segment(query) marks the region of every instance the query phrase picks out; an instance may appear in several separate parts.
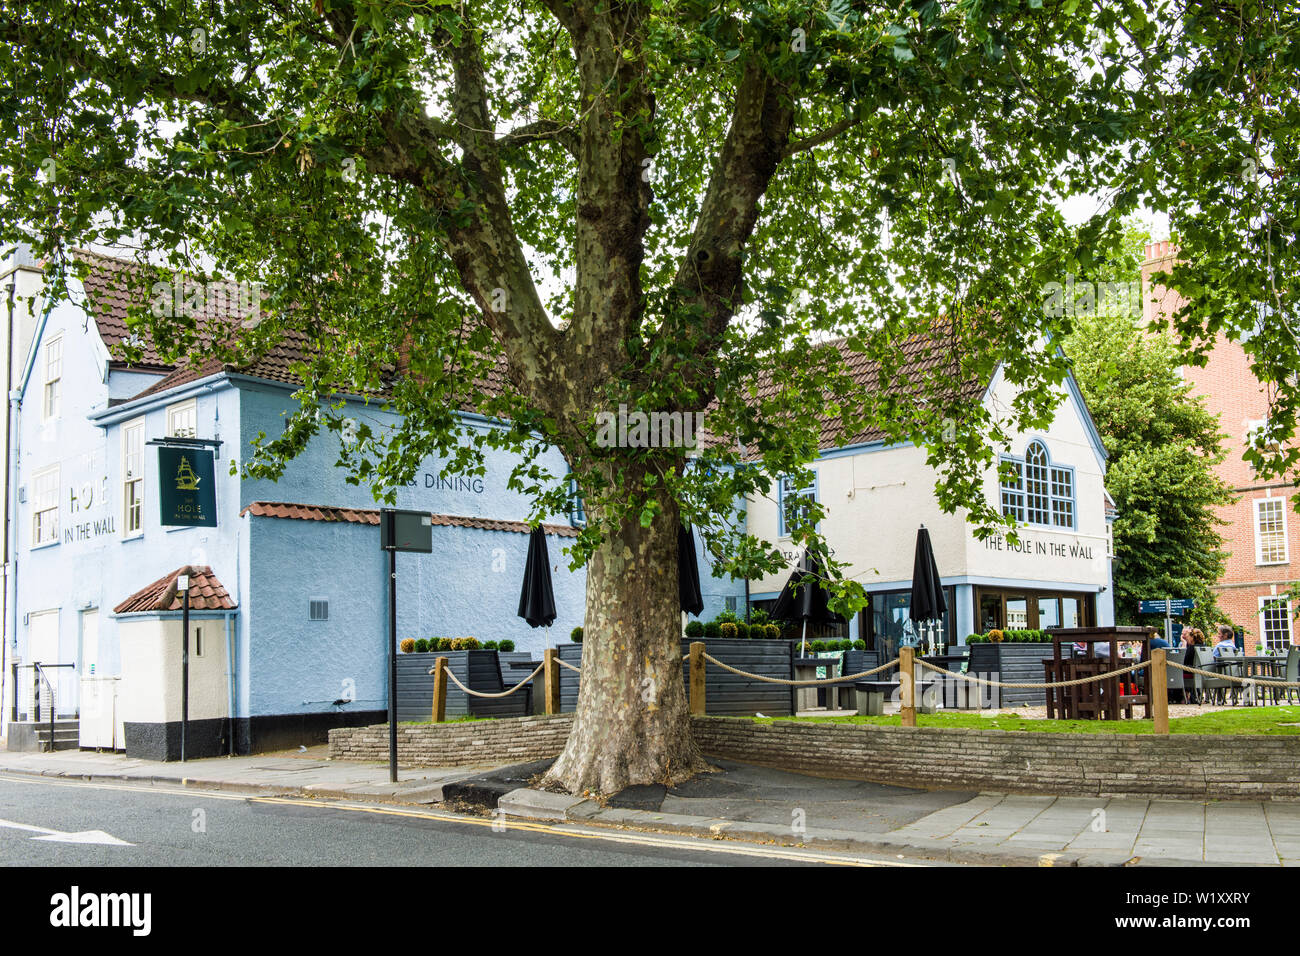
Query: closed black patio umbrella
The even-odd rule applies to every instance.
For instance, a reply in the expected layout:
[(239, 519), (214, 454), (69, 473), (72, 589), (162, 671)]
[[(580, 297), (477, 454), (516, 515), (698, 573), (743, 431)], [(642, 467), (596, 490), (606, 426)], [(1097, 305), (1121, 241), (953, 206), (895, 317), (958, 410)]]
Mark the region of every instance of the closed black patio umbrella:
[(927, 621), (940, 621), (947, 610), (946, 602), (928, 530), (922, 524), (917, 535), (909, 618), (918, 625)]
[(820, 566), (817, 560), (805, 553), (799, 567), (794, 571), (784, 587), (770, 613), (773, 618), (780, 620), (797, 620), (802, 622), (801, 654), (806, 653), (806, 633), (808, 623), (839, 623), (842, 619), (828, 608), (829, 595), (820, 584)]
[(526, 620), (531, 627), (550, 626), (557, 617), (545, 533), (540, 524), (531, 531), (524, 576), (517, 615)]
[(681, 610), (693, 615), (698, 615), (702, 612), (704, 605), (701, 588), (693, 532), (687, 525), (679, 523), (678, 540), (678, 560), (679, 594)]

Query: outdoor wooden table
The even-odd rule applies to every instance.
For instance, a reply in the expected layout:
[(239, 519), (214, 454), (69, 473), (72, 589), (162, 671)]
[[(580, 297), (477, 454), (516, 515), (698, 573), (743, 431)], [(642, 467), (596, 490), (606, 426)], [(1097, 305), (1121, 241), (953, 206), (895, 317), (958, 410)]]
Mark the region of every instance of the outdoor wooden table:
[[(1049, 628), (1047, 632), (1053, 645), (1052, 673), (1061, 674), (1055, 680), (1069, 680), (1100, 675), (1129, 665), (1149, 660), (1149, 643), (1156, 632), (1150, 628), (1109, 626), (1089, 628)], [(1062, 689), (1058, 697), (1048, 688), (1046, 695), (1049, 715), (1059, 708), (1067, 718), (1104, 719), (1118, 720), (1123, 716), (1131, 718), (1133, 705), (1145, 705), (1145, 718), (1151, 718), (1148, 669)], [(1120, 644), (1139, 643), (1139, 656), (1135, 661), (1119, 656)], [(1086, 649), (1081, 656), (1062, 658), (1062, 645), (1083, 643)], [(1135, 695), (1121, 694), (1121, 684), (1140, 684), (1144, 692)], [(1093, 645), (1098, 643), (1109, 644), (1109, 657), (1098, 658)]]

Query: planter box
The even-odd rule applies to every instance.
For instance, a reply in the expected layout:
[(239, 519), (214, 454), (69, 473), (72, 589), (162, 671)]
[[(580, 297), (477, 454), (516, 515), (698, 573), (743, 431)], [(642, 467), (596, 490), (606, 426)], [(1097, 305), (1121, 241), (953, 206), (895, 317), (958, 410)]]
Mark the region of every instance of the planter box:
[[(706, 704), (709, 715), (730, 716), (752, 716), (756, 713), (772, 716), (784, 716), (794, 713), (793, 688), (788, 685), (766, 683), (741, 677), (711, 665), (706, 672)], [(789, 640), (704, 638), (708, 653), (734, 667), (756, 674), (784, 679), (793, 679), (794, 642)], [(561, 667), (561, 712), (571, 712), (576, 709), (579, 675)], [(570, 643), (559, 647), (560, 658), (576, 666), (581, 666), (582, 645)], [(689, 690), (689, 645), (696, 639), (685, 639), (681, 646), (685, 687)]]
[[(843, 663), (840, 671), (841, 675), (849, 675), (863, 672), (879, 666), (882, 662), (878, 651), (868, 650), (851, 650), (843, 652)], [(882, 672), (867, 679), (874, 680), (887, 680), (892, 675)]]
[[(505, 689), (497, 650), (471, 650), (399, 654), (397, 658), (397, 713), (399, 721), (429, 721), (432, 714), (434, 676), (429, 673), (438, 657), (446, 657), (452, 673), (470, 688), (485, 692), (499, 692)], [(498, 717), (527, 715), (530, 706), (530, 688), (525, 688), (508, 697), (495, 699), (471, 698), (449, 680), (446, 711), (447, 717), (468, 715)], [(521, 652), (506, 652), (513, 658), (518, 658)]]
[[(1053, 645), (1048, 642), (1022, 643), (981, 643), (970, 644), (968, 673), (981, 675), (998, 674), (996, 679), (1014, 682), (1041, 682), (1045, 680), (1042, 660), (1053, 658)], [(1014, 706), (1025, 704), (1040, 706), (1046, 704), (1046, 690), (1032, 688), (996, 688), (999, 706)], [(1062, 648), (1063, 657), (1070, 648)]]

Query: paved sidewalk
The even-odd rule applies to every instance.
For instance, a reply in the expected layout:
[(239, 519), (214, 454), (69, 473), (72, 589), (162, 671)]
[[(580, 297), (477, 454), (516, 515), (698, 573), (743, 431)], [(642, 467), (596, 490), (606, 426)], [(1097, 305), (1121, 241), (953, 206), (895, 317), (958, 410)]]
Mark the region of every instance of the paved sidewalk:
[(1088, 854), (1105, 850), (1157, 865), (1187, 863), (1300, 866), (1300, 804), (1292, 802), (1240, 801), (1201, 802), (1172, 800), (1121, 799), (982, 794), (970, 802), (941, 810), (892, 832), (894, 837), (936, 840), (971, 849), (992, 848), (1067, 854)]
[(119, 754), (72, 751), (49, 753), (13, 753), (0, 751), (0, 772), (17, 772), (82, 779), (176, 784), (258, 794), (291, 794), (412, 803), (434, 803), (443, 800), (442, 784), (483, 771), (484, 767), (436, 769), (399, 770), (397, 784), (390, 783), (387, 764), (332, 761), (323, 758), (327, 748), (323, 745), (300, 751), (244, 756), (204, 758), (185, 762), (160, 762), (132, 758)]
[(1097, 865), (1300, 865), (1300, 802), (1238, 801), (1222, 802), (1034, 796), (918, 790), (857, 781), (833, 780), (719, 760), (720, 773), (702, 775), (677, 788), (635, 787), (604, 803), (525, 788), (526, 780), (544, 766), (402, 770), (397, 784), (389, 783), (386, 764), (328, 761), (321, 746), (307, 751), (165, 763), (91, 752), (0, 753), (0, 772), (102, 781), (181, 785), (248, 793), (429, 805), (452, 799), (492, 808), (506, 816), (590, 825), (657, 830), (743, 841), (831, 847), (906, 857), (984, 864), (1052, 866)]

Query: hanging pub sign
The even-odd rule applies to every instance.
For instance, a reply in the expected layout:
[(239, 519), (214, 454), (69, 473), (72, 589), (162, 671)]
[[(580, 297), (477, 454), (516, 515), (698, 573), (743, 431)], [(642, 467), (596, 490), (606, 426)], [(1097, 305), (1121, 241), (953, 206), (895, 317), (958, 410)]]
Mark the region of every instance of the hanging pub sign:
[(214, 455), (208, 448), (187, 446), (159, 445), (160, 525), (165, 526), (216, 526), (215, 478)]

